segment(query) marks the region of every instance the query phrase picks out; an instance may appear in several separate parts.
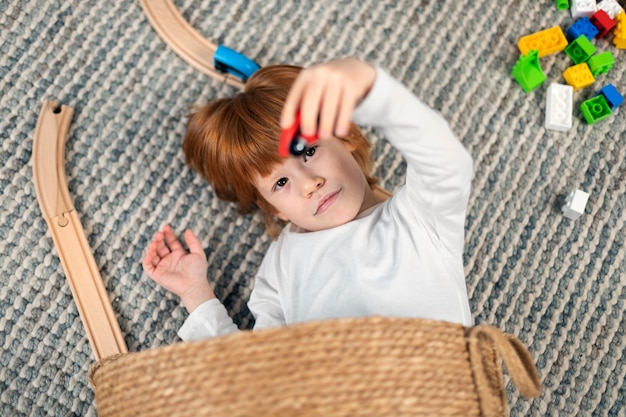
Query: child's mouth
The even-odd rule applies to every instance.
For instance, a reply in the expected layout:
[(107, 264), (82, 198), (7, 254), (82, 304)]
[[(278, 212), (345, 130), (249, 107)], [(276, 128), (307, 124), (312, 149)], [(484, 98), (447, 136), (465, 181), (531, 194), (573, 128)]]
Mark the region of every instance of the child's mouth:
[(316, 211), (313, 215), (318, 215), (324, 213), (336, 200), (340, 192), (340, 190), (335, 192), (334, 192), (325, 196), (321, 199), (319, 203)]

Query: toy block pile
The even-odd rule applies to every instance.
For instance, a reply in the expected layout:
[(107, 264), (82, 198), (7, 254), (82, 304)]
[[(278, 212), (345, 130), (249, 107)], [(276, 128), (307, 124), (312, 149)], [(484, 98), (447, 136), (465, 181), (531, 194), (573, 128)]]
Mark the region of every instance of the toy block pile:
[[(614, 46), (619, 49), (626, 49), (626, 13), (616, 0), (603, 0), (598, 3), (594, 0), (556, 0), (556, 5), (559, 10), (565, 10), (569, 8), (572, 16), (575, 20), (565, 34), (558, 25), (520, 38), (518, 44), (521, 55), (513, 67), (512, 74), (525, 92), (531, 92), (545, 82), (547, 78), (540, 65), (539, 58), (564, 51), (574, 63), (562, 73), (566, 84), (552, 82), (547, 91), (545, 128), (554, 130), (565, 131), (572, 128), (573, 92), (591, 86), (599, 75), (604, 74), (611, 70), (615, 62), (613, 55), (610, 51), (598, 53), (593, 40), (604, 38), (612, 32)], [(593, 98), (583, 101), (580, 106), (581, 113), (589, 125), (609, 117), (625, 99), (613, 84), (607, 84), (597, 92)]]

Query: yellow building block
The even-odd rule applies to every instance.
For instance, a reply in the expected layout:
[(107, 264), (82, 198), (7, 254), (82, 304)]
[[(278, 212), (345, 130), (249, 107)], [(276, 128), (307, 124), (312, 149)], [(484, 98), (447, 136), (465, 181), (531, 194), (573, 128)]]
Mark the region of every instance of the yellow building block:
[(574, 91), (578, 90), (585, 87), (589, 86), (594, 83), (595, 79), (587, 63), (581, 63), (568, 68), (563, 72), (563, 76), (565, 80), (569, 85), (573, 87)]
[(518, 46), (522, 54), (526, 55), (530, 51), (534, 49), (539, 50), (539, 57), (541, 57), (559, 52), (565, 49), (568, 44), (568, 42), (562, 30), (559, 26), (554, 26), (554, 27), (521, 37), (518, 42)]
[(626, 49), (626, 14), (623, 9), (615, 18), (616, 26), (614, 30), (614, 37), (613, 42), (616, 47), (622, 49)]

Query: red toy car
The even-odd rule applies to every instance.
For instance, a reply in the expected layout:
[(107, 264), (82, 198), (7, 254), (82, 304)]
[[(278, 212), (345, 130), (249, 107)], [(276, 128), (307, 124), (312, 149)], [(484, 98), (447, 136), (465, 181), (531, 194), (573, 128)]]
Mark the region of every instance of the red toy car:
[(317, 141), (318, 137), (316, 134), (304, 136), (300, 132), (300, 114), (297, 112), (294, 122), (291, 127), (282, 130), (280, 138), (278, 152), (281, 157), (288, 157), (289, 155), (300, 156), (306, 151), (307, 146)]

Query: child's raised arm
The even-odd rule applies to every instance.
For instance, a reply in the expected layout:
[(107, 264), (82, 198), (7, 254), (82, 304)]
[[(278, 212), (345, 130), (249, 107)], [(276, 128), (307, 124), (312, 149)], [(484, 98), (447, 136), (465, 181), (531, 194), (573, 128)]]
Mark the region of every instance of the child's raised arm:
[(376, 71), (371, 65), (353, 58), (347, 58), (313, 66), (301, 72), (294, 83), (286, 100), (281, 117), (281, 127), (286, 128), (292, 125), (296, 113), (300, 110), (301, 120), (300, 129), (303, 135), (311, 135), (316, 133), (322, 139), (332, 136), (342, 137), (348, 134), (350, 126), (352, 112), (358, 104), (368, 93), (376, 78)]
[(206, 277), (207, 269), (207, 261), (200, 241), (191, 230), (187, 230), (184, 235), (186, 241), (189, 247), (189, 253), (174, 234), (170, 226), (166, 225), (163, 230), (156, 233), (152, 241), (148, 246), (142, 264), (144, 269), (152, 280), (180, 297), (186, 308), (191, 313), (199, 305), (215, 297), (214, 293), (209, 284)]

